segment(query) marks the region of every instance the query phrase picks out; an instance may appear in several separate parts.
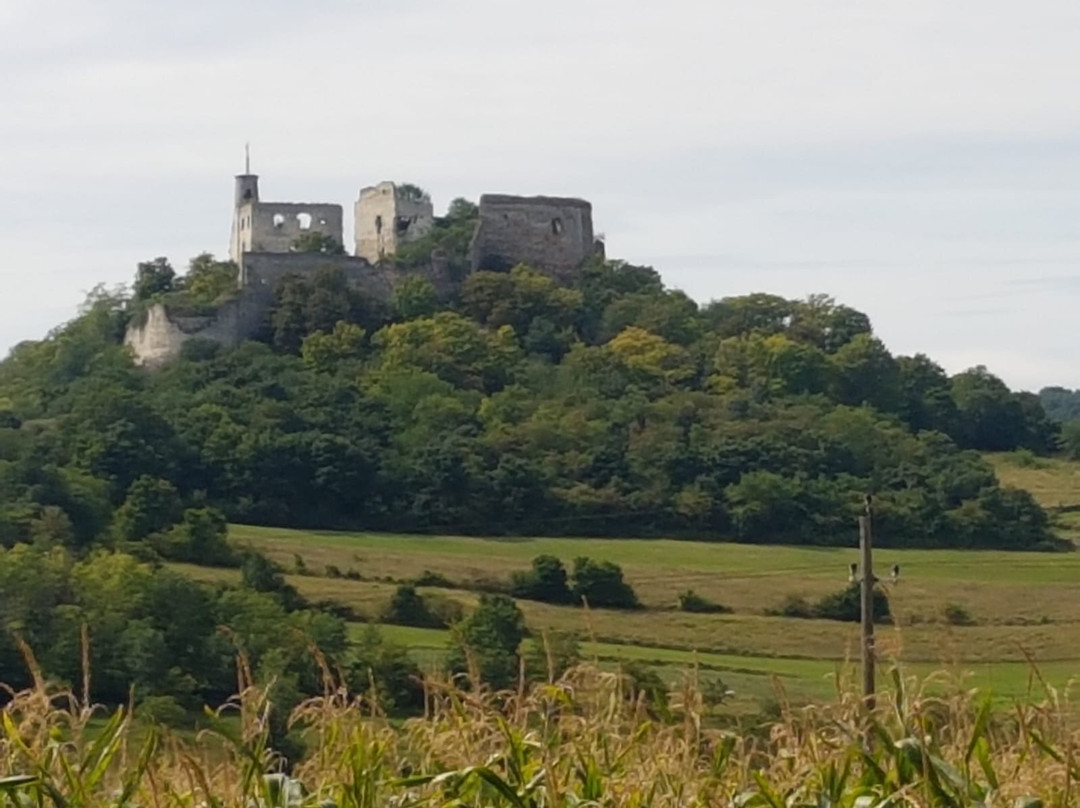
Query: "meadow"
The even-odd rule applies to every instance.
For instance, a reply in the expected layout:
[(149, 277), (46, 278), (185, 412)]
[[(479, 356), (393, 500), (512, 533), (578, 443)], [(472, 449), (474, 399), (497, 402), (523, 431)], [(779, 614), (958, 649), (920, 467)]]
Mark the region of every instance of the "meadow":
[[(483, 590), (495, 588), (541, 553), (557, 556), (568, 566), (578, 555), (619, 563), (645, 608), (627, 612), (518, 601), (534, 636), (550, 631), (572, 632), (581, 638), (584, 657), (606, 666), (633, 659), (654, 665), (670, 679), (690, 665), (716, 673), (734, 690), (733, 709), (752, 711), (780, 697), (803, 703), (833, 696), (853, 675), (859, 634), (856, 624), (779, 616), (776, 612), (792, 596), (814, 601), (847, 585), (848, 565), (857, 558), (854, 530), (850, 547), (803, 547), (660, 540), (540, 538), (486, 538), (302, 531), (233, 525), (232, 539), (261, 549), (288, 571), (288, 580), (309, 599), (347, 605), (359, 619), (374, 622), (399, 583), (435, 572), (454, 586), (418, 587), (422, 594), (473, 606)], [(1044, 692), (1044, 684), (1065, 689), (1080, 672), (1080, 553), (1056, 554), (958, 550), (898, 550), (883, 548), (874, 553), (879, 576), (899, 563), (900, 581), (882, 584), (890, 599), (894, 622), (877, 628), (883, 675), (892, 665), (919, 677), (936, 673), (942, 687), (986, 689), (1004, 700)], [(1040, 459), (1034, 467), (1010, 454), (991, 457), (1005, 481), (1029, 487), (1046, 505), (1080, 506), (1080, 464)], [(385, 626), (385, 634), (407, 646), (426, 667), (436, 667), (450, 639), (445, 631)], [(689, 588), (731, 610), (721, 615), (678, 612), (677, 596)], [(176, 565), (188, 574), (206, 579), (234, 579), (237, 572)]]
[[(731, 710), (752, 712), (780, 698), (803, 703), (828, 699), (854, 679), (859, 627), (852, 623), (778, 616), (786, 598), (814, 600), (847, 586), (848, 565), (857, 559), (855, 530), (849, 547), (806, 547), (661, 540), (542, 538), (488, 538), (307, 531), (233, 525), (230, 538), (264, 551), (288, 572), (287, 580), (312, 601), (333, 601), (349, 607), (358, 619), (374, 623), (397, 586), (431, 572), (446, 578), (453, 587), (419, 586), (420, 593), (472, 607), (483, 590), (494, 589), (541, 554), (555, 555), (568, 566), (578, 555), (619, 563), (645, 608), (638, 611), (587, 609), (521, 600), (519, 604), (535, 637), (549, 631), (571, 632), (581, 638), (583, 657), (607, 667), (630, 661), (648, 662), (670, 680), (694, 665), (719, 677), (734, 691)], [(953, 550), (901, 550), (882, 548), (874, 552), (878, 575), (884, 579), (894, 563), (901, 567), (900, 581), (881, 583), (889, 597), (894, 621), (878, 627), (877, 639), (883, 677), (893, 665), (906, 674), (933, 678), (942, 689), (979, 688), (1004, 701), (1044, 693), (1047, 685), (1065, 691), (1080, 671), (1080, 554)], [(1005, 483), (1029, 488), (1058, 520), (1080, 506), (1080, 464), (1054, 459), (1030, 459), (1014, 453), (989, 456)], [(384, 625), (383, 633), (406, 646), (426, 668), (436, 669), (450, 640), (447, 631)], [(677, 611), (677, 597), (688, 588), (730, 609), (726, 614), (699, 614)], [(204, 579), (235, 580), (238, 572), (175, 564), (187, 574)]]

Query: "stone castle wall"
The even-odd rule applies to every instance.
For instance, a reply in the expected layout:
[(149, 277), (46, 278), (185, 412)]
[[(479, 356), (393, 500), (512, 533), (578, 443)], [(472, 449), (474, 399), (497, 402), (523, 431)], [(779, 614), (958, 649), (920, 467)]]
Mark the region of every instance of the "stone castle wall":
[(378, 301), (387, 302), (391, 299), (396, 280), (394, 273), (362, 258), (345, 255), (330, 255), (315, 253), (293, 253), (253, 252), (243, 255), (244, 289), (259, 305), (268, 307), (272, 304), (276, 287), (283, 277), (290, 274), (309, 275), (324, 267), (333, 267), (342, 270), (351, 284)]
[(505, 271), (520, 263), (527, 263), (552, 275), (563, 282), (569, 282), (581, 264), (596, 248), (592, 223), (591, 204), (582, 199), (550, 197), (522, 197), (502, 195), (483, 195), (479, 207), (480, 221), (470, 247), (472, 270)]
[(264, 322), (265, 310), (247, 296), (242, 294), (219, 307), (213, 315), (195, 316), (170, 313), (164, 304), (151, 305), (141, 323), (129, 325), (123, 342), (131, 351), (137, 364), (152, 369), (159, 368), (179, 356), (184, 343), (193, 339), (204, 339), (219, 343), (226, 348), (235, 347), (258, 332)]
[(343, 244), (343, 209), (341, 205), (318, 203), (278, 203), (257, 202), (244, 205), (237, 212), (238, 255), (232, 257), (239, 263), (242, 255), (248, 252), (288, 253), (297, 238), (309, 233), (319, 233), (331, 237), (339, 244)]

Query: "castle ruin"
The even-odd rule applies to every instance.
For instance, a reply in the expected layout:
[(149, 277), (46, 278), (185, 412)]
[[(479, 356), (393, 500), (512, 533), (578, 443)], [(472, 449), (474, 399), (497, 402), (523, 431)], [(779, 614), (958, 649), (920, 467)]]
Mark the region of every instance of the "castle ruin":
[[(266, 323), (279, 282), (288, 275), (305, 275), (327, 266), (340, 270), (352, 284), (377, 300), (389, 303), (398, 284), (410, 274), (428, 277), (442, 295), (453, 295), (462, 279), (448, 277), (446, 255), (441, 249), (432, 250), (430, 265), (406, 272), (393, 259), (401, 246), (424, 239), (438, 226), (430, 197), (414, 186), (385, 182), (361, 189), (354, 207), (354, 254), (303, 251), (297, 247), (308, 236), (320, 236), (332, 245), (344, 245), (343, 206), (331, 203), (266, 202), (260, 200), (258, 177), (247, 169), (235, 177), (234, 210), (228, 255), (238, 268), (238, 294), (210, 315), (188, 316), (170, 313), (165, 303), (152, 304), (142, 322), (130, 324), (125, 339), (138, 364), (156, 368), (178, 356), (185, 341), (204, 338), (230, 348), (257, 334)], [(505, 271), (523, 262), (568, 285), (584, 261), (603, 247), (594, 238), (590, 203), (580, 199), (549, 197), (524, 197), (485, 194), (480, 199), (478, 220), (469, 248), (468, 264), (472, 271)]]

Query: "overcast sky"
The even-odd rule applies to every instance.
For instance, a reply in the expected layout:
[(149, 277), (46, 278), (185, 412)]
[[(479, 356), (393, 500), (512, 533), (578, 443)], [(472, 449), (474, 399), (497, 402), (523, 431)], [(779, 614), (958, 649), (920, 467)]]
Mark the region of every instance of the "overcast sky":
[(198, 251), (227, 252), (233, 174), (240, 172), (247, 139), (266, 201), (336, 201), (350, 210), (359, 188), (386, 179), (417, 182), (431, 192), (438, 212), (454, 197), (494, 192), (583, 196), (593, 201), (595, 227), (606, 235), (609, 255), (657, 267), (666, 282), (702, 301), (761, 290), (794, 297), (822, 291), (865, 311), (894, 353), (927, 352), (952, 372), (984, 363), (1015, 387), (1080, 386), (1080, 353), (1072, 344), (1080, 296), (1080, 8), (1076, 0), (649, 0), (317, 0), (147, 2), (143, 0), (0, 0), (0, 352), (69, 318), (94, 284), (129, 282), (138, 260), (166, 254), (179, 269)]

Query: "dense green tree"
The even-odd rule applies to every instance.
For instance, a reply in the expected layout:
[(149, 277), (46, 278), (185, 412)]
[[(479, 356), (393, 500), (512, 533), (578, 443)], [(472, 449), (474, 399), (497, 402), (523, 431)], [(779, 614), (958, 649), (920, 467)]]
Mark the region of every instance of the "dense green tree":
[(482, 594), (476, 609), (465, 618), (455, 629), (447, 662), (448, 669), (455, 674), (478, 674), (481, 682), (495, 689), (509, 688), (518, 678), (520, 669), (519, 647), (525, 635), (525, 624), (523, 615), (512, 599), (503, 595)]
[(1052, 386), (1044, 388), (1038, 394), (1047, 417), (1059, 423), (1080, 419), (1080, 390), (1069, 390), (1065, 388)]
[(306, 365), (315, 370), (323, 372), (333, 372), (344, 363), (355, 363), (363, 358), (366, 350), (366, 332), (362, 327), (343, 321), (338, 321), (331, 332), (317, 331), (306, 336), (301, 343), (300, 353)]
[(1000, 451), (1023, 446), (1038, 450), (1045, 450), (1044, 417), (1041, 408), (1035, 409), (1036, 401), (1027, 406), (999, 379), (981, 365), (952, 377), (951, 391), (961, 420), (959, 439), (968, 447), (989, 451)]
[(514, 573), (511, 579), (511, 593), (514, 597), (558, 604), (573, 602), (573, 593), (568, 584), (568, 577), (564, 566), (558, 558), (550, 555), (541, 555), (533, 558), (531, 571)]
[(137, 541), (145, 538), (151, 534), (161, 532), (175, 524), (182, 516), (182, 502), (174, 485), (166, 480), (157, 479), (144, 475), (135, 480), (128, 489), (124, 502), (117, 510), (114, 523), (117, 538), (123, 541)]
[(138, 300), (147, 300), (173, 290), (176, 274), (167, 258), (159, 257), (149, 261), (138, 263), (136, 277), (133, 287), (134, 296)]
[(624, 581), (622, 569), (611, 561), (598, 561), (584, 557), (574, 559), (573, 572), (573, 592), (575, 597), (588, 603), (589, 607), (604, 608), (631, 609), (638, 608), (640, 604), (632, 588)]
[(381, 614), (380, 622), (408, 626), (434, 628), (442, 628), (446, 625), (441, 618), (432, 612), (423, 598), (412, 585), (400, 585), (395, 591)]
[(1062, 425), (1060, 439), (1060, 445), (1066, 456), (1073, 460), (1080, 460), (1080, 418), (1068, 421)]
[(410, 275), (403, 280), (394, 291), (392, 305), (392, 309), (396, 318), (403, 320), (410, 320), (434, 315), (439, 309), (439, 300), (437, 291), (431, 281), (419, 275)]
[(237, 292), (238, 286), (239, 269), (233, 261), (217, 261), (211, 253), (203, 253), (191, 259), (187, 273), (182, 280), (183, 288), (195, 302), (212, 304)]

